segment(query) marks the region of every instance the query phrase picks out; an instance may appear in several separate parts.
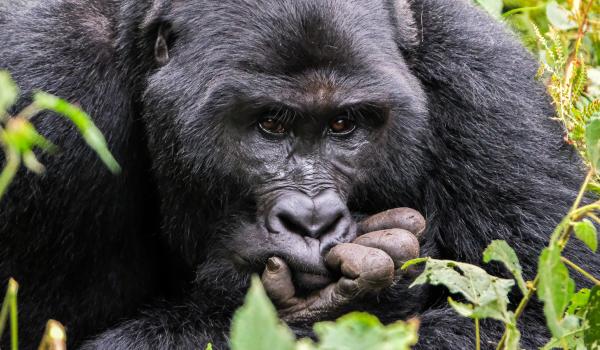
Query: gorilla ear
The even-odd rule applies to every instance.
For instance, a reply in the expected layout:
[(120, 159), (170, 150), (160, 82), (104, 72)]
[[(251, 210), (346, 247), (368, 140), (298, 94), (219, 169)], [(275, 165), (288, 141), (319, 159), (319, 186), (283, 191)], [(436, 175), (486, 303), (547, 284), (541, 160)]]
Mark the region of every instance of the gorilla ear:
[(170, 55), (169, 51), (172, 46), (174, 40), (173, 36), (173, 32), (170, 20), (168, 18), (172, 8), (172, 0), (152, 0), (148, 2), (144, 2), (146, 7), (141, 23), (142, 34), (145, 42), (146, 52), (146, 56), (151, 52), (147, 52), (152, 50), (155, 64), (162, 66), (166, 65), (170, 60)]
[(420, 45), (420, 35), (414, 13), (413, 9), (411, 7), (412, 0), (388, 0), (386, 1), (392, 24), (394, 25), (396, 32), (396, 39), (399, 47), (403, 53), (408, 54)]
[(158, 27), (156, 34), (156, 39), (154, 47), (154, 56), (156, 63), (160, 66), (164, 66), (169, 62), (170, 58), (169, 51), (170, 47), (169, 42), (170, 42), (171, 30), (170, 26), (165, 23), (160, 23)]

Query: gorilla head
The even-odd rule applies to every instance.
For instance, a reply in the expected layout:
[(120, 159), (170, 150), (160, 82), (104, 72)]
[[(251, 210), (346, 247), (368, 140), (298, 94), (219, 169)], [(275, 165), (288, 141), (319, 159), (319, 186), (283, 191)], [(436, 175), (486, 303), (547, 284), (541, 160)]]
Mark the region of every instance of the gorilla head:
[[(411, 73), (400, 49), (413, 41), (411, 16), (397, 18), (404, 6), (394, 9), (381, 2), (304, 0), (291, 2), (258, 2), (218, 1), (200, 6), (176, 2), (155, 25), (154, 59), (160, 66), (150, 77), (144, 96), (145, 118), (152, 152), (163, 187), (164, 207), (170, 225), (182, 225), (171, 234), (193, 263), (205, 244), (192, 245), (191, 241), (206, 241), (205, 209), (198, 202), (225, 207), (229, 213), (227, 230), (219, 230), (223, 247), (227, 256), (241, 270), (260, 271), (270, 256), (281, 256), (298, 272), (295, 277), (307, 287), (329, 281), (322, 257), (336, 244), (352, 241), (356, 236), (355, 218), (359, 208), (349, 205), (353, 195), (367, 191), (376, 197), (369, 185), (373, 177), (385, 177), (401, 185), (397, 190), (415, 185), (420, 167), (422, 134), (426, 128), (424, 93), (417, 79)], [(394, 154), (401, 178), (391, 178), (381, 171), (389, 167), (388, 154)], [(183, 191), (173, 191), (173, 181), (177, 183)], [(391, 23), (398, 23), (403, 29), (398, 29)]]

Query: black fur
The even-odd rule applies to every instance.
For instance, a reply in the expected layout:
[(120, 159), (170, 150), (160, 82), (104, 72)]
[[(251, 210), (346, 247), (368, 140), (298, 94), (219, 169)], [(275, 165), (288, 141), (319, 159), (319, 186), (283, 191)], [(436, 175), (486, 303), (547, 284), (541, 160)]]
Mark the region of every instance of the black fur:
[[(351, 212), (368, 214), (400, 206), (413, 207), (426, 215), (429, 227), (422, 241), (422, 255), (480, 263), (482, 250), (494, 239), (506, 239), (517, 251), (528, 279), (533, 276), (539, 253), (554, 226), (566, 212), (582, 179), (580, 162), (572, 150), (562, 144), (560, 126), (550, 119), (553, 111), (543, 86), (534, 80), (537, 64), (512, 35), (482, 12), (461, 0), (298, 0), (222, 1), (53, 0), (0, 4), (0, 68), (9, 70), (26, 93), (18, 108), (26, 104), (29, 91), (39, 88), (80, 104), (94, 118), (124, 170), (117, 178), (106, 170), (68, 123), (50, 114), (39, 115), (33, 122), (63, 150), (58, 156), (42, 157), (49, 170), (42, 178), (21, 173), (0, 205), (0, 279), (13, 276), (21, 283), (20, 306), (21, 337), (24, 349), (34, 348), (48, 317), (67, 324), (70, 345), (87, 349), (199, 349), (209, 341), (224, 348), (232, 311), (239, 305), (248, 283), (248, 273), (240, 272), (231, 261), (230, 245), (246, 222), (254, 222), (256, 182), (248, 170), (252, 158), (236, 149), (223, 121), (237, 106), (286, 89), (303, 70), (312, 69), (332, 80), (342, 77), (361, 88), (366, 97), (385, 89), (395, 102), (385, 134), (372, 145), (368, 171), (358, 175), (346, 196)], [(434, 288), (406, 289), (407, 280), (373, 298), (360, 299), (351, 309), (368, 310), (387, 322), (418, 315), (422, 320), (419, 349), (461, 349), (474, 347), (472, 321), (459, 317), (447, 307), (443, 290)], [(524, 349), (540, 346), (548, 339), (539, 305), (533, 304), (522, 320)], [(155, 36), (162, 24), (172, 26), (172, 60), (162, 68), (152, 60)], [(600, 261), (576, 243), (567, 253), (571, 259), (598, 273)], [(501, 336), (500, 324), (484, 322), (483, 344), (486, 349)], [(309, 335), (310, 325), (293, 325), (299, 335)], [(389, 72), (390, 80), (374, 80), (370, 74)]]

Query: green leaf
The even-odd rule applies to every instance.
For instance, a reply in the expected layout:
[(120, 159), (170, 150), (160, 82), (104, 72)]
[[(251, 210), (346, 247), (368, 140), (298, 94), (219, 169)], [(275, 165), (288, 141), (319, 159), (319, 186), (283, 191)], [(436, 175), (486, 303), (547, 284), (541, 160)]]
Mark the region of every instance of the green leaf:
[(478, 4), (494, 17), (496, 18), (500, 18), (502, 13), (503, 5), (503, 1), (501, 0), (475, 0)]
[(555, 338), (560, 339), (568, 330), (562, 326), (563, 314), (574, 293), (575, 285), (573, 280), (569, 276), (568, 268), (561, 262), (561, 252), (558, 246), (554, 245), (543, 250), (539, 260), (538, 270), (539, 280), (537, 291), (537, 295), (544, 303), (544, 313), (546, 317), (547, 325)]
[(586, 128), (585, 134), (588, 159), (596, 171), (599, 171), (600, 149), (600, 119), (592, 119)]
[(507, 310), (508, 294), (514, 285), (514, 280), (503, 279), (490, 275), (484, 270), (478, 266), (446, 260), (428, 259), (426, 261), (425, 269), (421, 275), (417, 277), (411, 286), (423, 284), (444, 285), (452, 294), (461, 294), (471, 305), (454, 302), (451, 298), (449, 301), (456, 311), (463, 315), (474, 318), (485, 318), (490, 317), (507, 323), (511, 323), (511, 315)]
[(584, 342), (588, 349), (600, 349), (600, 286), (597, 285), (591, 290), (588, 304), (588, 308), (586, 316), (587, 329), (584, 332)]
[(208, 343), (205, 349), (206, 350), (213, 350), (213, 348), (212, 343)]
[(19, 94), (19, 90), (15, 83), (12, 79), (9, 73), (5, 71), (0, 71), (0, 117), (16, 102)]
[(590, 289), (584, 288), (573, 295), (566, 313), (572, 315), (580, 315), (582, 310), (585, 311), (588, 304), (589, 299), (590, 295)]
[(71, 104), (64, 100), (52, 95), (42, 92), (37, 92), (34, 96), (34, 103), (41, 108), (53, 111), (68, 118), (77, 128), (86, 142), (98, 155), (111, 172), (117, 173), (121, 170), (119, 165), (109, 150), (106, 140), (101, 132), (96, 126), (88, 115), (81, 109)]
[(409, 350), (411, 345), (415, 345), (418, 339), (417, 333), (418, 329), (418, 322), (403, 322), (401, 321), (385, 326), (374, 316), (366, 313), (354, 312), (340, 318), (335, 322), (322, 322), (315, 324), (314, 329), (320, 341), (317, 348), (320, 350), (336, 350), (340, 349), (349, 350), (381, 349), (382, 350)]
[(522, 268), (515, 252), (504, 240), (495, 240), (487, 247), (483, 254), (483, 262), (488, 263), (491, 261), (495, 261), (503, 263), (506, 268), (513, 274), (521, 292), (525, 295), (528, 291), (524, 280), (522, 276)]
[(420, 258), (416, 258), (408, 261), (403, 264), (400, 269), (403, 270), (405, 270), (410, 267), (414, 265), (420, 264), (429, 260), (431, 258), (426, 257), (422, 257)]
[(243, 306), (236, 311), (232, 322), (231, 333), (231, 346), (232, 350), (260, 350), (269, 349), (292, 350), (295, 346), (295, 341), (293, 333), (278, 319), (277, 313), (275, 308), (270, 301), (258, 277), (253, 276), (251, 286), (247, 295)]
[(587, 219), (581, 221), (574, 224), (574, 230), (575, 236), (587, 245), (593, 252), (597, 252), (598, 242), (598, 237), (597, 230), (593, 223)]
[(559, 5), (555, 0), (547, 4), (546, 10), (546, 14), (547, 18), (554, 28), (561, 30), (567, 30), (577, 28), (577, 23), (571, 19), (571, 16), (569, 11)]

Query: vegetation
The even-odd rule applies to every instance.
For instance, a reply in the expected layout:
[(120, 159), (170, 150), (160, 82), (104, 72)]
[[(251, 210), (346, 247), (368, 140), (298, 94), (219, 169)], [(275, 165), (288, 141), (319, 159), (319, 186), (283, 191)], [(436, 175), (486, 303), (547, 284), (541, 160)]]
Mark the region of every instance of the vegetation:
[[(5, 164), (0, 176), (0, 200), (6, 192), (11, 182), (22, 164), (33, 173), (40, 174), (45, 171), (45, 167), (39, 161), (34, 151), (39, 150), (52, 153), (56, 151), (57, 147), (41, 135), (32, 124), (31, 119), (45, 110), (52, 111), (69, 119), (76, 127), (89, 147), (95, 150), (101, 159), (110, 170), (116, 173), (120, 171), (120, 167), (108, 149), (106, 140), (87, 114), (78, 107), (52, 95), (42, 92), (38, 92), (34, 94), (32, 103), (13, 116), (8, 112), (16, 102), (19, 95), (19, 90), (7, 72), (0, 71), (0, 146), (4, 153)], [(11, 279), (8, 284), (7, 292), (0, 310), (0, 340), (10, 316), (11, 344), (11, 350), (18, 350), (17, 300), (18, 286), (17, 282)], [(66, 336), (64, 329), (57, 321), (49, 320), (41, 345), (39, 349), (58, 350), (64, 348)]]
[[(544, 303), (544, 312), (548, 327), (552, 335), (544, 349), (600, 349), (600, 276), (595, 276), (561, 255), (562, 251), (574, 239), (582, 240), (594, 255), (598, 247), (598, 235), (594, 223), (600, 224), (600, 201), (584, 203), (585, 192), (600, 193), (600, 2), (593, 0), (549, 1), (545, 0), (474, 0), (496, 18), (505, 22), (519, 34), (527, 46), (540, 58), (541, 66), (539, 76), (546, 83), (557, 110), (557, 118), (563, 123), (565, 140), (579, 150), (589, 170), (577, 197), (570, 210), (552, 234), (548, 245), (540, 254), (536, 278), (531, 281), (524, 280), (516, 254), (505, 241), (493, 241), (483, 253), (483, 262), (501, 262), (512, 274), (514, 279), (505, 279), (490, 275), (480, 267), (452, 261), (421, 258), (408, 262), (403, 268), (417, 264), (425, 264), (425, 270), (412, 284), (430, 284), (446, 286), (452, 294), (460, 296), (461, 302), (449, 297), (448, 302), (459, 315), (473, 319), (477, 348), (480, 348), (480, 319), (491, 319), (505, 324), (505, 335), (498, 340), (497, 349), (519, 349), (519, 318), (532, 298), (536, 297)], [(244, 306), (237, 311), (232, 324), (231, 343), (234, 350), (290, 349), (303, 350), (347, 349), (408, 349), (417, 342), (418, 320), (401, 321), (384, 327), (374, 316), (363, 313), (352, 313), (332, 322), (321, 322), (314, 325), (317, 342), (307, 339), (296, 340), (289, 328), (278, 320), (276, 310), (270, 302), (258, 279), (254, 278)], [(8, 113), (20, 93), (6, 72), (0, 72), (0, 145), (4, 152), (5, 167), (0, 174), (0, 199), (22, 166), (35, 173), (43, 173), (44, 167), (37, 159), (35, 151), (53, 152), (56, 147), (36, 131), (31, 119), (43, 110), (53, 111), (71, 120), (89, 145), (112, 171), (119, 172), (119, 166), (108, 150), (103, 136), (84, 111), (61, 99), (41, 92), (34, 95), (32, 103), (14, 115)], [(12, 350), (18, 349), (17, 300), (18, 283), (11, 279), (0, 312), (0, 337), (9, 325)], [(65, 331), (57, 321), (49, 321), (40, 349), (64, 349)], [(577, 288), (570, 273), (579, 273), (589, 281), (593, 288)], [(508, 295), (515, 285), (524, 294), (518, 305), (510, 305)]]

